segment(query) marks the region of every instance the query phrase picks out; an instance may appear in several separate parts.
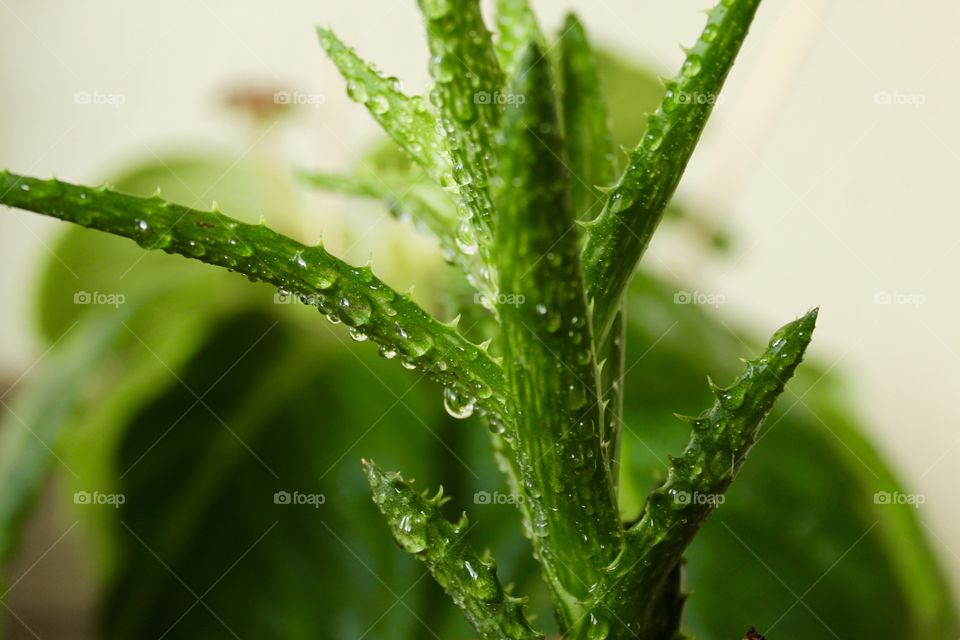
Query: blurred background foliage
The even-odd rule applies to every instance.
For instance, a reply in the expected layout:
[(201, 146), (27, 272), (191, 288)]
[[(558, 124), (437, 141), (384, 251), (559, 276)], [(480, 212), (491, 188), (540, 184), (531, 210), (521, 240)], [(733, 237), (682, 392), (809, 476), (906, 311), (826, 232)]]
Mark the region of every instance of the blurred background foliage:
[[(491, 547), (504, 580), (528, 595), (542, 626), (551, 627), (549, 603), (514, 506), (480, 497), (508, 491), (490, 456), (488, 435), (477, 420), (456, 421), (443, 412), (440, 388), (347, 338), (347, 332), (270, 288), (181, 258), (149, 254), (127, 241), (71, 227), (60, 238), (38, 288), (37, 320), (51, 350), (10, 401), (0, 439), (0, 555), (15, 560), (24, 522), (44, 486), (56, 487), (57, 503), (82, 530), (97, 612), (93, 629), (74, 629), (78, 637), (261, 638), (472, 638), (472, 631), (414, 559), (394, 549), (358, 466), (361, 455), (415, 479), (422, 488), (445, 487), (450, 517), (467, 511), (474, 545)], [(949, 638), (959, 634), (951, 597), (911, 505), (875, 505), (874, 493), (902, 488), (849, 413), (840, 382), (808, 361), (779, 403), (741, 476), (688, 553), (686, 631), (702, 638), (739, 638), (752, 625), (776, 638)], [(646, 494), (663, 476), (667, 455), (681, 451), (689, 428), (672, 414), (697, 414), (710, 400), (705, 375), (724, 383), (761, 345), (707, 306), (674, 304), (682, 285), (642, 271), (630, 291), (625, 422), (620, 480), (624, 518), (636, 517)], [(298, 215), (296, 187), (276, 167), (227, 155), (197, 153), (152, 160), (110, 181), (125, 192), (146, 195), (160, 187), (165, 197), (186, 205), (207, 207), (214, 198), (230, 216), (295, 229)], [(410, 228), (392, 220), (377, 232), (391, 237), (389, 265), (419, 265), (385, 279), (418, 282), (417, 301), (444, 318), (465, 303), (464, 325), (482, 334), (482, 314), (456, 270), (443, 267), (439, 250), (426, 258), (409, 248)], [(652, 110), (662, 90), (653, 75), (612, 56), (604, 56), (604, 77), (618, 142), (630, 146), (642, 135), (642, 110)], [(707, 251), (729, 251), (730, 239), (680, 202), (667, 219)], [(404, 169), (405, 160), (387, 147), (377, 147), (364, 161), (364, 171)], [(122, 293), (126, 302), (117, 308), (74, 304), (76, 291)], [(121, 507), (72, 504), (77, 491), (124, 494)], [(320, 506), (275, 504), (274, 493), (323, 494)], [(18, 618), (7, 616), (8, 638), (30, 637)], [(39, 630), (42, 620), (23, 620)]]

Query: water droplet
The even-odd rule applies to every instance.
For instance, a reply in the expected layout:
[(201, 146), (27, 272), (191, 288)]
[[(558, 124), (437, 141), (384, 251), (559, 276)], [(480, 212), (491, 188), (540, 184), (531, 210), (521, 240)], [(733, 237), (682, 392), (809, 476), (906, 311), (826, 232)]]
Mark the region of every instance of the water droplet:
[(387, 98), (381, 95), (378, 95), (371, 98), (367, 103), (367, 105), (371, 112), (377, 115), (382, 115), (386, 113), (390, 110), (390, 104)]
[(663, 133), (661, 129), (651, 128), (646, 133), (644, 137), (644, 145), (647, 150), (651, 151), (655, 151), (659, 149), (663, 141)]
[(137, 224), (137, 228), (139, 232), (144, 232), (148, 231), (149, 227), (148, 223), (144, 220), (138, 220)]
[(339, 275), (335, 271), (319, 268), (312, 271), (309, 276), (309, 281), (314, 288), (320, 290), (325, 290), (331, 288), (335, 283)]
[(469, 575), (472, 580), (476, 580), (478, 578), (478, 574), (469, 561), (464, 561), (464, 567), (467, 571)]
[(360, 103), (365, 103), (368, 99), (368, 93), (366, 87), (363, 83), (352, 80), (347, 83), (347, 95), (353, 100)]
[(340, 310), (340, 316), (344, 323), (354, 327), (360, 326), (369, 321), (372, 311), (370, 304), (364, 298), (357, 296), (345, 296), (338, 301), (338, 306)]
[(397, 351), (391, 347), (387, 346), (381, 346), (378, 352), (381, 357), (387, 360), (390, 360), (397, 356)]
[(20, 190), (25, 192), (29, 192), (30, 190), (30, 186), (27, 184), (21, 184), (20, 186)]
[(740, 393), (735, 393), (731, 391), (725, 391), (720, 394), (719, 399), (722, 405), (725, 409), (732, 410), (739, 408), (744, 403), (744, 394)]
[(628, 199), (624, 197), (623, 192), (618, 190), (612, 196), (609, 201), (608, 206), (611, 213), (619, 213), (628, 207)]
[(445, 387), (443, 394), (443, 398), (444, 406), (449, 415), (457, 419), (465, 419), (469, 417), (473, 414), (475, 406), (475, 400), (472, 398), (451, 387)]
[(716, 25), (711, 23), (706, 26), (700, 38), (705, 42), (709, 43), (714, 41), (717, 36), (719, 31)]
[(537, 314), (542, 317), (545, 328), (549, 334), (557, 331), (562, 324), (562, 318), (559, 313), (550, 309), (543, 304), (538, 304), (536, 307)]
[(441, 55), (436, 55), (431, 57), (429, 65), (430, 76), (438, 83), (447, 83), (454, 79), (455, 75), (454, 65), (449, 58)]
[(504, 422), (497, 417), (487, 417), (487, 425), (491, 432), (499, 435), (504, 433), (506, 429)]
[(361, 330), (355, 327), (351, 327), (348, 332), (350, 336), (354, 341), (359, 342), (365, 342), (368, 338), (367, 334)]
[(679, 95), (674, 88), (670, 87), (664, 93), (663, 100), (661, 104), (661, 108), (664, 113), (672, 113), (677, 107), (680, 100)]
[(293, 262), (302, 268), (307, 268), (307, 263), (303, 257), (301, 251), (296, 251), (291, 260)]
[(701, 72), (702, 64), (700, 57), (696, 55), (690, 55), (684, 63), (682, 68), (682, 72), (685, 77), (692, 78), (696, 76)]
[(476, 237), (472, 223), (469, 219), (463, 219), (458, 226), (456, 234), (456, 242), (461, 251), (467, 255), (472, 255), (476, 253), (478, 248)]
[(583, 386), (578, 384), (570, 384), (567, 388), (567, 396), (568, 406), (572, 411), (583, 407), (587, 401), (586, 392)]
[(462, 187), (469, 185), (473, 181), (473, 176), (467, 167), (462, 163), (458, 163), (454, 166), (453, 177), (457, 184)]

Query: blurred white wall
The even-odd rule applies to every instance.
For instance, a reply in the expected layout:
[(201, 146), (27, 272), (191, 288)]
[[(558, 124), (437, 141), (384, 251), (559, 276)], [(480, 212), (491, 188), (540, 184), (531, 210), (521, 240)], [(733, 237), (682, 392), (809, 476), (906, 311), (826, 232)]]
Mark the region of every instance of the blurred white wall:
[[(704, 291), (724, 294), (728, 314), (764, 333), (815, 304), (823, 305), (814, 353), (849, 379), (852, 399), (912, 489), (928, 497), (922, 515), (953, 574), (960, 575), (960, 523), (953, 493), (960, 464), (960, 432), (952, 394), (960, 388), (960, 309), (955, 276), (960, 272), (960, 193), (953, 182), (960, 167), (960, 85), (956, 81), (960, 4), (946, 0), (912, 3), (901, 0), (767, 0), (682, 188), (685, 198), (732, 214), (737, 250), (734, 259), (707, 259), (690, 255), (667, 239), (655, 242), (647, 259)], [(325, 97), (322, 105), (305, 111), (284, 135), (290, 154), (305, 166), (343, 167), (377, 131), (370, 118), (343, 95), (342, 82), (317, 45), (312, 25), (334, 25), (344, 39), (417, 92), (426, 84), (423, 34), (413, 0), (289, 1), (167, 0), (159, 4), (121, 0), (0, 0), (0, 165), (21, 172), (85, 181), (98, 180), (128, 160), (187, 146), (237, 145), (237, 127), (219, 104), (220, 91), (238, 81), (255, 80)], [(535, 3), (554, 28), (567, 8), (577, 8), (595, 39), (672, 73), (683, 57), (678, 45), (694, 42), (710, 0), (544, 0)], [(55, 223), (31, 215), (2, 212), (0, 222), (0, 368), (18, 375), (36, 359), (39, 348), (30, 330), (28, 289)], [(77, 105), (73, 97), (78, 92), (122, 96), (123, 105)]]

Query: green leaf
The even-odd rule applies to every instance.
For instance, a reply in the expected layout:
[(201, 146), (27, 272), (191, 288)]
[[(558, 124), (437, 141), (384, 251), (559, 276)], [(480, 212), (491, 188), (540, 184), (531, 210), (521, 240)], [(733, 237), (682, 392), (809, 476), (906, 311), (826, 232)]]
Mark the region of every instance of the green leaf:
[(322, 47), (347, 81), (348, 95), (357, 102), (363, 104), (391, 137), (438, 184), (450, 184), (452, 167), (445, 142), (437, 133), (437, 119), (421, 96), (410, 97), (401, 92), (399, 80), (383, 76), (338, 39), (330, 29), (318, 28), (318, 33)]
[(691, 421), (694, 428), (690, 441), (680, 458), (671, 459), (666, 482), (650, 494), (639, 522), (627, 531), (624, 552), (609, 569), (595, 592), (595, 604), (590, 614), (590, 621), (579, 637), (589, 638), (595, 628), (613, 628), (613, 638), (642, 636), (660, 624), (659, 614), (650, 604), (660, 598), (667, 578), (680, 562), (683, 553), (707, 517), (721, 503), (721, 498), (734, 479), (756, 439), (760, 427), (798, 365), (811, 339), (817, 316), (817, 309), (775, 332), (763, 356), (747, 363), (746, 370), (727, 388), (711, 387), (716, 399), (712, 407)]
[[(453, 163), (452, 186), (456, 186), (462, 203), (464, 221), (459, 230), (460, 246), (468, 253), (478, 251), (488, 267), (494, 262), (490, 253), (494, 227), (494, 214), (489, 190), (490, 162), (493, 149), (492, 136), (498, 125), (503, 108), (498, 99), (505, 81), (495, 53), (491, 35), (483, 20), (478, 0), (418, 0), (424, 17), (431, 56), (430, 73), (436, 84), (430, 97), (439, 110), (441, 119), (440, 126), (445, 132)], [(496, 278), (490, 273), (486, 288), (494, 289)]]
[[(574, 210), (579, 220), (591, 220), (601, 211), (604, 200), (602, 188), (613, 183), (616, 169), (611, 130), (606, 104), (599, 78), (596, 58), (589, 45), (584, 29), (575, 15), (569, 13), (559, 40), (563, 94), (562, 113), (567, 158), (572, 176), (571, 185)], [(601, 397), (605, 407), (601, 437), (614, 482), (618, 477), (619, 443), (621, 426), (625, 339), (625, 312), (621, 312), (603, 341), (597, 345), (597, 357), (602, 364), (600, 382)]]
[(609, 328), (618, 309), (623, 292), (650, 240), (699, 140), (714, 104), (746, 35), (761, 0), (721, 0), (709, 14), (708, 22), (697, 43), (689, 50), (681, 71), (668, 85), (660, 108), (649, 117), (643, 140), (630, 155), (627, 168), (611, 193), (601, 214), (590, 226), (583, 252), (583, 261), (590, 299), (594, 301), (594, 326), (598, 340), (602, 340)]
[[(698, 638), (736, 638), (751, 624), (774, 638), (833, 637), (828, 627), (842, 638), (958, 637), (952, 595), (915, 508), (874, 505), (874, 494), (879, 490), (908, 492), (866, 437), (871, 425), (857, 424), (850, 407), (851, 392), (833, 370), (807, 355), (764, 425), (760, 438), (718, 511), (709, 518), (686, 553), (684, 587), (691, 592), (684, 617), (684, 630)], [(637, 518), (647, 494), (664, 481), (669, 453), (683, 450), (689, 431), (672, 413), (694, 414), (714, 400), (702, 377), (709, 370), (718, 379), (731, 379), (738, 374), (739, 359), (763, 348), (748, 329), (705, 306), (674, 304), (675, 292), (692, 287), (660, 279), (640, 271), (627, 298), (629, 308), (627, 389), (620, 488), (624, 513), (630, 520)], [(804, 599), (815, 615), (795, 598), (816, 583)], [(876, 523), (880, 523), (854, 547), (854, 543)]]
[(175, 253), (246, 274), (252, 280), (262, 280), (315, 304), (321, 311), (350, 325), (356, 339), (370, 339), (411, 366), (419, 368), (461, 395), (475, 399), (477, 405), (504, 420), (508, 419), (501, 369), (481, 348), (469, 343), (451, 327), (437, 322), (408, 298), (396, 293), (373, 275), (369, 268), (352, 267), (331, 256), (320, 246), (308, 247), (262, 226), (240, 223), (218, 212), (204, 212), (166, 202), (159, 198), (138, 198), (100, 189), (76, 186), (54, 180), (44, 181), (3, 172), (0, 176), (0, 203), (42, 213), (136, 240), (141, 246)]
[[(74, 296), (79, 292), (99, 292), (123, 296), (125, 301), (136, 304), (150, 291), (150, 304), (160, 304), (166, 311), (168, 299), (178, 298), (176, 308), (183, 308), (182, 303), (218, 302), (217, 306), (256, 297), (257, 291), (246, 283), (215, 270), (204, 269), (192, 261), (171, 260), (160, 252), (150, 252), (122, 238), (106, 234), (93, 234), (80, 227), (66, 226), (51, 247), (57, 258), (46, 262), (37, 287), (35, 318), (46, 339), (52, 344), (77, 320), (100, 310), (98, 305), (75, 304)], [(161, 186), (165, 199), (187, 206), (207, 206), (198, 195), (203, 193), (243, 221), (256, 222), (264, 211), (271, 212), (274, 205), (263, 187), (269, 182), (248, 163), (228, 155), (199, 154), (167, 157), (134, 168), (110, 181), (120, 192), (150, 197)]]
[(610, 468), (612, 480), (616, 486), (619, 479), (621, 433), (623, 425), (623, 404), (625, 388), (624, 378), (626, 365), (626, 309), (624, 304), (604, 342), (597, 346), (598, 357), (601, 364), (599, 381), (603, 411), (602, 431), (600, 435), (605, 457)]
[(590, 586), (599, 578), (599, 569), (618, 552), (620, 528), (609, 468), (598, 435), (603, 416), (597, 389), (597, 368), (580, 264), (577, 225), (572, 210), (557, 110), (547, 61), (536, 46), (530, 46), (513, 89), (528, 100), (507, 112), (501, 132), (499, 190), (495, 193), (499, 219), (496, 247), (502, 299), (498, 303), (501, 320), (506, 374), (517, 415), (516, 429), (507, 433), (508, 441), (515, 449), (526, 492), (535, 547), (564, 627), (570, 626), (578, 615), (580, 601), (587, 598)]
[(496, 49), (499, 60), (508, 77), (512, 78), (521, 64), (523, 55), (526, 47), (529, 43), (534, 43), (543, 51), (547, 50), (548, 45), (528, 0), (496, 0), (496, 17), (498, 33)]
[(572, 177), (573, 206), (579, 220), (592, 220), (600, 213), (604, 202), (603, 188), (613, 184), (615, 178), (616, 164), (608, 114), (597, 70), (596, 61), (583, 28), (576, 16), (569, 13), (559, 39), (561, 76), (563, 90), (562, 111), (567, 156)]
[(544, 637), (532, 629), (523, 612), (523, 600), (512, 597), (504, 591), (497, 576), (495, 561), (488, 557), (481, 557), (465, 542), (468, 526), (465, 514), (456, 525), (448, 521), (441, 513), (440, 507), (444, 502), (441, 491), (432, 499), (417, 492), (396, 473), (384, 474), (371, 462), (365, 460), (363, 464), (373, 493), (373, 498), (388, 522), (395, 538), (401, 547), (424, 562), (435, 579), (462, 610), (483, 638), (491, 640), (533, 640)]

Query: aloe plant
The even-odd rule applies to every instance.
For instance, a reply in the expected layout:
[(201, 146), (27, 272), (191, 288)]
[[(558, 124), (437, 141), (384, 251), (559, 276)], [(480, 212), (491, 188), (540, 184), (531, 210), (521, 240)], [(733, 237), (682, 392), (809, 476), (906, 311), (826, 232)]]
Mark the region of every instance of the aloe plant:
[[(671, 198), (716, 101), (684, 98), (719, 93), (759, 6), (759, 0), (721, 0), (675, 78), (667, 83), (660, 107), (648, 119), (645, 134), (620, 170), (614, 154), (594, 59), (581, 24), (571, 15), (555, 44), (547, 40), (526, 1), (498, 0), (498, 38), (486, 28), (477, 0), (420, 0), (429, 39), (434, 86), (428, 98), (404, 95), (399, 82), (376, 71), (327, 29), (319, 29), (320, 42), (347, 80), (349, 96), (363, 104), (421, 172), (345, 176), (313, 174), (304, 177), (320, 187), (385, 199), (430, 229), (476, 290), (488, 313), (494, 341), (475, 345), (454, 321), (442, 322), (376, 277), (370, 267), (349, 265), (318, 246), (309, 246), (259, 225), (245, 224), (218, 211), (184, 207), (156, 196), (149, 198), (0, 172), (0, 204), (49, 215), (243, 274), (316, 306), (329, 319), (347, 325), (354, 340), (375, 342), (382, 354), (443, 384), (445, 408), (457, 419), (478, 414), (489, 427), (497, 459), (515, 495), (560, 628), (566, 638), (681, 638), (683, 556), (690, 542), (739, 472), (764, 420), (804, 355), (818, 314), (814, 309), (777, 331), (766, 348), (729, 387), (710, 386), (716, 401), (689, 422), (689, 444), (670, 464), (666, 481), (650, 493), (636, 522), (622, 522), (617, 482), (622, 415), (626, 288)], [(453, 523), (443, 514), (441, 494), (429, 499), (401, 477), (366, 460), (363, 465), (376, 501), (400, 547), (419, 558), (483, 638), (543, 638), (525, 612), (523, 599), (501, 585), (493, 559), (472, 549), (466, 518)]]

